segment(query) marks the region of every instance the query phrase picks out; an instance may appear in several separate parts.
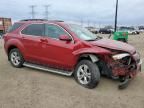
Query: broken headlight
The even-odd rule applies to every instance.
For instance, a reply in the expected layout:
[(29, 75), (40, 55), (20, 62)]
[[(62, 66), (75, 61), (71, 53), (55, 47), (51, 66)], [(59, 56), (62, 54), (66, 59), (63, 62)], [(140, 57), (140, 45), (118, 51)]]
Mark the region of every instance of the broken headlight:
[(112, 56), (113, 59), (124, 65), (130, 65), (132, 61), (132, 59), (130, 55), (131, 54), (125, 53), (121, 53), (123, 54), (117, 54)]
[(121, 54), (117, 54), (112, 56), (113, 59), (115, 60), (119, 60), (126, 57), (130, 56), (131, 55), (127, 53), (123, 53)]

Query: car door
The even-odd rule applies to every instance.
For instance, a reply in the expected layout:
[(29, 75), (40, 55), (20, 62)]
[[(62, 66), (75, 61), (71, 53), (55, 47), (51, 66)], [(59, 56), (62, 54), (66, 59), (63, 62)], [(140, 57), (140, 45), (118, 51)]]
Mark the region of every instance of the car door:
[(72, 41), (68, 41), (70, 42), (59, 40), (59, 36), (61, 35), (65, 35), (70, 36), (71, 39), (72, 37), (70, 35), (66, 30), (59, 26), (54, 24), (45, 24), (45, 39), (48, 41), (42, 44), (46, 46), (44, 47), (43, 48), (43, 53), (42, 51), (44, 58), (45, 56), (45, 61), (46, 63), (58, 68), (71, 68), (74, 64), (74, 55), (72, 54), (74, 47), (74, 42)]
[(31, 24), (25, 27), (21, 32), (22, 37), (22, 41), (21, 42), (23, 43), (25, 50), (25, 57), (26, 61), (34, 62), (35, 63), (40, 63), (41, 65), (42, 60), (42, 56), (41, 52), (43, 39), (44, 33), (44, 24), (38, 23), (34, 24)]

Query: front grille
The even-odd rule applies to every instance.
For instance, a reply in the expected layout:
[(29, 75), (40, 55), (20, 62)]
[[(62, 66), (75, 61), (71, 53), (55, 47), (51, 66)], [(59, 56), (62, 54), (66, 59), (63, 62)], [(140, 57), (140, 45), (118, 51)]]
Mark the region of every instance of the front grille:
[(120, 63), (123, 65), (127, 66), (131, 64), (132, 62), (132, 57), (131, 56), (127, 56), (119, 60), (119, 64)]

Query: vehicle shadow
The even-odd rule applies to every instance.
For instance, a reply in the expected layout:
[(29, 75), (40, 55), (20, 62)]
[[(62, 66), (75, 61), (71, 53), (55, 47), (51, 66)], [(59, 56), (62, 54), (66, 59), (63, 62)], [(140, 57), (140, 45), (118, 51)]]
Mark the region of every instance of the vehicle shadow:
[[(50, 77), (56, 77), (60, 78), (65, 79), (68, 81), (75, 80), (73, 74), (71, 75), (73, 76), (66, 76), (55, 73), (54, 73), (47, 71), (40, 70), (26, 67), (21, 68), (25, 70), (25, 72), (31, 72), (44, 74), (49, 76)], [(120, 81), (116, 79), (112, 79), (105, 76), (101, 76), (101, 79), (97, 87), (95, 88), (99, 89), (103, 88), (105, 85), (106, 88), (110, 88), (111, 86), (116, 87), (118, 86), (119, 82)]]

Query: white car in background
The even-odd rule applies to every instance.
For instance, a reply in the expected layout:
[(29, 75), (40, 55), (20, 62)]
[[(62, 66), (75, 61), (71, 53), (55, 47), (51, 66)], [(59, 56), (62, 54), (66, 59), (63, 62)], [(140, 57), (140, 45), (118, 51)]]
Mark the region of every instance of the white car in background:
[(133, 30), (128, 30), (128, 34), (132, 35), (130, 34), (135, 35), (137, 34), (137, 31)]
[(144, 33), (144, 26), (140, 26), (139, 28), (138, 26), (138, 29), (140, 33)]
[(128, 32), (129, 35), (135, 35), (140, 33), (139, 30), (134, 29), (136, 28), (130, 27), (120, 27), (119, 30), (121, 31)]

